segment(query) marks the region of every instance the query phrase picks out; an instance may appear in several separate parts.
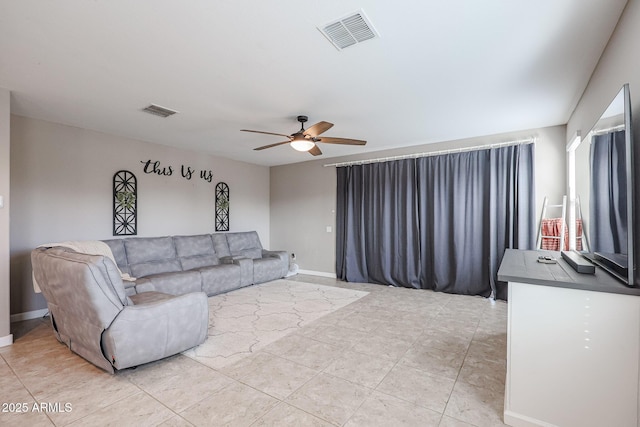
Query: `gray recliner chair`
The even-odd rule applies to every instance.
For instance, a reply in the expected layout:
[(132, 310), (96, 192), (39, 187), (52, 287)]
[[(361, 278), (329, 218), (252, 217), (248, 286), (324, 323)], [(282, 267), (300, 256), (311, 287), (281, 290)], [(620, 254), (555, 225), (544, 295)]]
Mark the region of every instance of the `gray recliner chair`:
[(122, 369), (146, 363), (176, 354), (202, 343), (206, 339), (208, 326), (208, 305), (206, 293), (198, 292), (175, 296), (157, 292), (146, 292), (127, 297), (120, 274), (115, 265), (108, 257), (83, 254), (59, 247), (34, 249), (31, 254), (34, 277), (47, 301), (52, 323), (57, 339), (68, 346), (71, 350), (97, 366), (111, 373), (116, 369)]

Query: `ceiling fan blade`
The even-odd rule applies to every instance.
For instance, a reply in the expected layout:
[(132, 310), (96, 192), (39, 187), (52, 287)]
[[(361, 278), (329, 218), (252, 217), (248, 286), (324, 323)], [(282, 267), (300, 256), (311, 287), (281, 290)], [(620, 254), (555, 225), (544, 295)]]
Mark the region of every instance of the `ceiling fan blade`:
[(323, 154), (317, 145), (313, 145), (315, 146), (308, 151), (308, 152), (314, 156), (317, 156)]
[(290, 143), (290, 141), (285, 141), (277, 143), (276, 143), (263, 146), (256, 148), (253, 149), (257, 151), (261, 150), (274, 147), (277, 146)]
[(316, 137), (331, 128), (334, 125), (331, 123), (323, 121), (317, 123), (305, 130), (304, 134), (312, 137)]
[(320, 137), (322, 138), (317, 138), (316, 142), (320, 142), (333, 144), (356, 145), (365, 145), (367, 141), (362, 140), (350, 139), (346, 138), (326, 137)]
[(241, 129), (241, 131), (248, 132), (273, 135), (279, 136), (283, 136), (289, 138), (290, 138), (290, 135), (288, 135), (277, 133), (262, 131), (253, 130)]

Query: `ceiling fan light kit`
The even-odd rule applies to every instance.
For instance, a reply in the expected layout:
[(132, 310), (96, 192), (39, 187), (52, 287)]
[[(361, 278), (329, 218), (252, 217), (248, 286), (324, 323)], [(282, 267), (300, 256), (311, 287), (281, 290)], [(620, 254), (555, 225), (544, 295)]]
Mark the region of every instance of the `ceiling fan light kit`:
[(301, 124), (301, 129), (297, 132), (290, 135), (279, 134), (271, 132), (242, 129), (240, 131), (280, 136), (286, 136), (288, 140), (256, 148), (253, 150), (261, 150), (289, 143), (296, 151), (307, 152), (314, 156), (322, 155), (322, 153), (317, 144), (319, 142), (348, 145), (365, 145), (367, 141), (344, 138), (328, 137), (319, 137), (319, 135), (330, 129), (334, 124), (322, 121), (317, 123), (305, 131), (304, 124), (309, 118), (301, 115), (296, 118)]
[(290, 144), (292, 148), (293, 148), (298, 151), (304, 152), (309, 150), (314, 147), (315, 143), (313, 141), (306, 139), (303, 135), (299, 134), (301, 135), (296, 135)]

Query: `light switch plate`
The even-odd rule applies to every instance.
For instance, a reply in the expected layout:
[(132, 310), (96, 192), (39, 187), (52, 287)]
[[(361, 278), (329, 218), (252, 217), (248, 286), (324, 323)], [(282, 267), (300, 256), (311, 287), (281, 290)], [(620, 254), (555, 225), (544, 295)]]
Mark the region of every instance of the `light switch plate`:
[(326, 231), (327, 233), (331, 233), (332, 231), (332, 226), (326, 226)]
[(4, 197), (2, 196), (0, 196), (0, 208), (4, 208)]

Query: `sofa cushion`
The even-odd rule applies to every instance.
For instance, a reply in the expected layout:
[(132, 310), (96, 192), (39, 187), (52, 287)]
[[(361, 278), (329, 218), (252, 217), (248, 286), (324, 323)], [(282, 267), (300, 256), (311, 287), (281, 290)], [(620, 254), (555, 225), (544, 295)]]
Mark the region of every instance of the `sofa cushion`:
[(179, 271), (147, 276), (144, 279), (151, 283), (153, 290), (159, 292), (174, 295), (181, 295), (193, 292), (200, 292), (202, 289), (202, 282), (200, 274), (197, 270), (192, 271)]
[(182, 266), (182, 270), (186, 271), (190, 270), (197, 269), (204, 267), (219, 265), (220, 261), (217, 256), (213, 255), (214, 256), (195, 256), (191, 257), (179, 258)]
[(174, 241), (177, 254), (178, 257), (185, 257), (207, 255), (211, 255), (215, 253), (213, 242), (210, 235), (181, 236), (174, 236)]
[(254, 259), (262, 258), (262, 247), (257, 232), (253, 231), (252, 232), (230, 233), (226, 235), (230, 251), (233, 256), (241, 256)]
[(117, 265), (120, 270), (124, 273), (131, 274), (128, 263), (124, 243), (124, 239), (112, 239), (102, 241), (109, 246), (111, 250)]
[(130, 265), (131, 274), (137, 278), (165, 273), (175, 272), (179, 272), (182, 270), (180, 261), (177, 259), (172, 259), (168, 260), (133, 264)]
[(135, 264), (166, 260), (171, 259), (176, 259), (176, 251), (172, 237), (160, 237), (158, 238), (134, 238), (124, 239), (124, 243), (126, 250), (129, 265)]
[(216, 266), (203, 268), (199, 269), (202, 279), (202, 291), (210, 296), (236, 289), (241, 288), (241, 270), (239, 265), (231, 264), (221, 264)]
[(273, 258), (254, 259), (253, 264), (253, 270), (254, 282), (255, 284), (262, 283), (284, 277), (287, 271), (283, 271), (283, 266), (280, 259), (271, 257)]
[(142, 277), (157, 274), (180, 271), (182, 270), (181, 264), (177, 257), (174, 243), (172, 237), (161, 237), (159, 238), (134, 238), (124, 239), (124, 243), (130, 270), (130, 274), (135, 277)]
[(211, 235), (212, 240), (216, 254), (220, 258), (224, 257), (231, 256), (231, 252), (230, 252), (227, 240), (226, 234), (222, 233), (216, 233)]
[(197, 235), (195, 236), (175, 236), (174, 240), (177, 254), (181, 263), (182, 270), (189, 270), (203, 267), (216, 265), (220, 263), (219, 259), (215, 252), (211, 235)]

